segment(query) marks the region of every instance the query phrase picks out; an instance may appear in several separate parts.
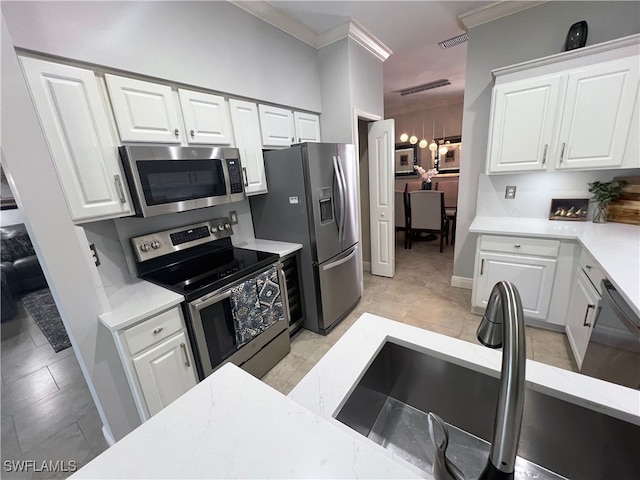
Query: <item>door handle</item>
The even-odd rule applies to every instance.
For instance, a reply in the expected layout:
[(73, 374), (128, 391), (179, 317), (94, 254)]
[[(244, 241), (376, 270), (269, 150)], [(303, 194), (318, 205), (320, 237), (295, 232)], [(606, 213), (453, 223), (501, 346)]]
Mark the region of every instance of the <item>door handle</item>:
[(176, 128), (174, 131), (174, 134), (176, 138), (179, 138), (179, 129)]
[(563, 161), (563, 158), (565, 150), (566, 142), (563, 142), (561, 149), (560, 159), (560, 163), (564, 162)]
[(338, 229), (339, 241), (342, 242), (343, 233), (345, 208), (344, 187), (342, 182), (342, 178), (339, 165), (339, 157), (334, 155), (332, 158), (338, 187), (339, 198), (340, 204), (340, 217), (338, 220)]
[(326, 271), (339, 266), (347, 262), (353, 258), (357, 251), (357, 247), (354, 247), (353, 251), (343, 259), (339, 260), (327, 265), (322, 266), (323, 271)]
[(243, 176), (244, 180), (244, 184), (246, 188), (247, 187), (249, 186), (248, 182), (248, 178), (247, 174), (246, 167), (242, 167)]
[(121, 204), (125, 204), (126, 200), (123, 188), (120, 177), (120, 175), (114, 175), (114, 178), (118, 193), (120, 201)]
[(480, 273), (481, 277), (483, 275), (484, 259), (485, 258), (481, 259), (481, 269)]
[(185, 359), (185, 367), (187, 367), (187, 368), (191, 366), (185, 343), (181, 343), (180, 345), (183, 351)]
[(289, 301), (288, 296), (288, 287), (286, 279), (286, 275), (281, 265), (278, 266), (278, 271), (280, 278), (281, 284), (280, 293), (285, 312), (287, 324), (288, 326), (291, 322), (291, 317)]
[(548, 147), (548, 144), (545, 144), (543, 153), (542, 164), (544, 165), (546, 163), (546, 159)]
[(595, 304), (588, 304), (586, 310), (584, 319), (583, 324), (584, 327), (589, 327), (592, 325), (588, 323), (587, 324), (587, 319), (589, 312), (590, 309), (595, 309)]

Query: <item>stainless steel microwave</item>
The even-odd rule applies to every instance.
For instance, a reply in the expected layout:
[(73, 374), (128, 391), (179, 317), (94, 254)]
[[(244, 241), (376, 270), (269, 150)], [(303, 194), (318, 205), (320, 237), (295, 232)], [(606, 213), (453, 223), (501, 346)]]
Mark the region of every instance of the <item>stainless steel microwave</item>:
[(135, 207), (137, 215), (145, 217), (184, 211), (213, 206), (245, 199), (244, 186), (239, 151), (235, 148), (166, 146), (162, 145), (127, 145), (119, 148), (121, 158)]

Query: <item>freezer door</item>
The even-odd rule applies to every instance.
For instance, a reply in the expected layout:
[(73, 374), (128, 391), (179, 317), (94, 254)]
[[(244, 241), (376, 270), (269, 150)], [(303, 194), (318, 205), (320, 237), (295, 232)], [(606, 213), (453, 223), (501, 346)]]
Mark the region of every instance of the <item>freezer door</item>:
[(316, 267), (319, 281), (322, 310), (322, 319), (319, 326), (323, 330), (327, 330), (335, 323), (344, 317), (348, 312), (358, 301), (361, 295), (361, 274), (360, 250), (357, 244), (330, 261)]
[(334, 257), (343, 251), (340, 233), (340, 222), (341, 206), (344, 202), (344, 196), (342, 192), (342, 182), (339, 170), (338, 163), (334, 160), (338, 153), (337, 144), (308, 143), (304, 144), (303, 151), (304, 166), (306, 173), (306, 196), (308, 203), (308, 209), (311, 213), (310, 223), (311, 241), (314, 254), (314, 263), (320, 264)]
[(358, 185), (356, 165), (355, 146), (348, 144), (343, 145), (338, 145), (337, 160), (344, 189), (344, 209), (341, 213), (342, 229), (341, 242), (342, 246), (342, 250), (346, 250), (359, 241), (359, 216), (357, 199)]

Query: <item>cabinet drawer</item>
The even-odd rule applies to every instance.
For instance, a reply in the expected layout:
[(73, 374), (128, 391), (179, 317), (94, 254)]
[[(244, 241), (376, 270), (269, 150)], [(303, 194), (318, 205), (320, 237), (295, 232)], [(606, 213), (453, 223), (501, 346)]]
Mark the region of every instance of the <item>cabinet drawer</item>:
[(131, 355), (135, 355), (137, 353), (182, 330), (181, 314), (178, 308), (174, 308), (127, 329), (124, 332), (124, 337), (129, 348)]
[(598, 292), (601, 294), (601, 281), (606, 278), (605, 273), (587, 251), (583, 249), (580, 256), (579, 261), (579, 265)]
[(524, 255), (530, 255), (552, 257), (558, 257), (560, 245), (560, 240), (551, 240), (515, 237), (489, 236), (485, 235), (481, 237), (480, 246), (480, 251), (488, 251), (506, 253), (514, 253)]

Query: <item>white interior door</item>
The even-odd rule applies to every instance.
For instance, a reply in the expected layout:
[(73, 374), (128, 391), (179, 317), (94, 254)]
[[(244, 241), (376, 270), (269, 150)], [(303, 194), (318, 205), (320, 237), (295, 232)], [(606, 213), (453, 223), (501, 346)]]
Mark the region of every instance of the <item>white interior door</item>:
[(394, 213), (394, 140), (395, 136), (393, 119), (370, 123), (368, 136), (369, 160), (370, 210), (371, 256), (371, 274), (389, 277), (395, 276), (395, 236)]

